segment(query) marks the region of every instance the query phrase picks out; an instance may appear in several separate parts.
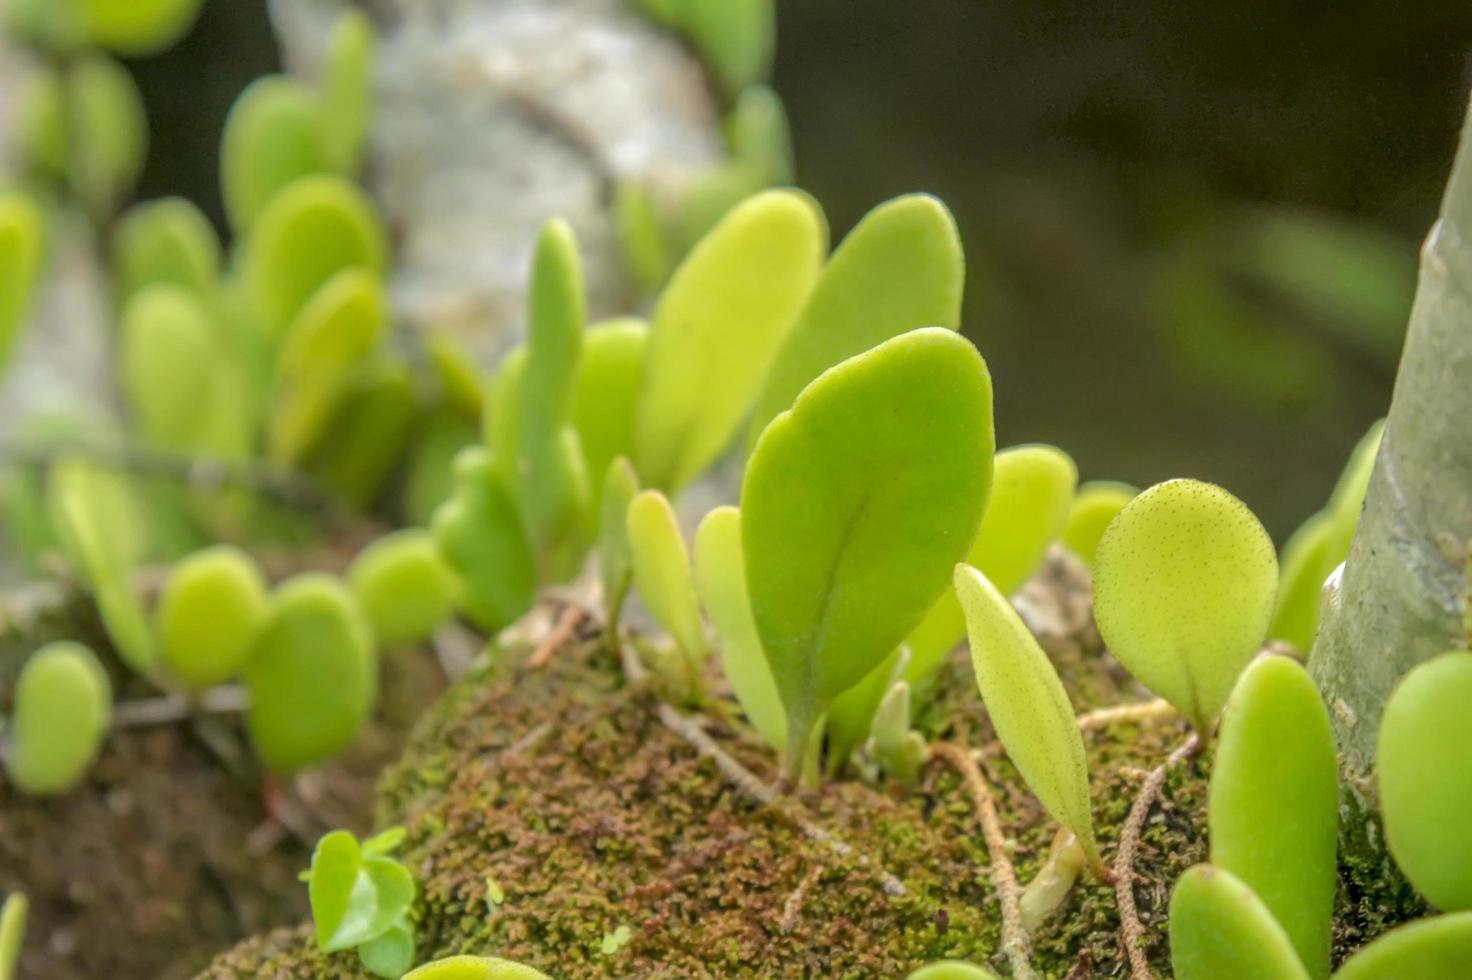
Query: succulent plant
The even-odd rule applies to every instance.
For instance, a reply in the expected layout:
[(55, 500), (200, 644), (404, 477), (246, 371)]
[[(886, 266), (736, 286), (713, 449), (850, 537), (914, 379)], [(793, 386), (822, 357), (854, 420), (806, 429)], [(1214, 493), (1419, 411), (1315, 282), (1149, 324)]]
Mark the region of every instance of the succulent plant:
[(433, 516), (433, 532), (442, 555), (461, 580), (460, 609), (476, 624), (490, 633), (498, 632), (530, 609), (538, 581), (532, 554), (516, 505), (489, 453), (478, 445), (461, 451), (454, 461), (455, 483), (451, 498), (439, 507)]
[(709, 649), (691, 570), (690, 561), (676, 517), (668, 499), (657, 490), (644, 490), (631, 500), (627, 515), (627, 536), (634, 580), (645, 605), (658, 624), (673, 637), (678, 653), (678, 666), (670, 669), (677, 689), (692, 697), (698, 693)]
[(633, 561), (628, 531), (628, 517), (630, 506), (640, 490), (637, 474), (628, 458), (620, 455), (609, 464), (600, 493), (598, 548), (599, 566), (609, 635), (617, 640), (620, 612), (633, 576)]
[(996, 974), (978, 965), (962, 961), (940, 961), (925, 966), (908, 974), (907, 980), (996, 980)]
[(432, 534), (422, 529), (403, 529), (378, 538), (354, 559), (347, 576), (381, 649), (394, 650), (427, 640), (452, 614), (457, 596), (458, 583), (441, 556)]
[(1334, 974), (1335, 980), (1387, 980), (1391, 978), (1416, 978), (1420, 980), (1455, 980), (1465, 974), (1468, 962), (1472, 962), (1472, 912), (1459, 912), (1414, 921), (1392, 929), (1360, 949), (1347, 959)]
[(43, 647), (28, 658), (16, 683), (13, 715), (10, 720), (11, 750), (5, 762), (10, 779), (20, 790), (31, 795), (52, 795), (66, 792), (78, 782), (94, 762), (110, 722), (112, 690), (107, 675), (92, 651), (80, 644), (62, 640)]
[(1111, 481), (1091, 481), (1080, 486), (1071, 503), (1062, 535), (1062, 542), (1088, 566), (1092, 569), (1099, 543), (1108, 526), (1118, 514), (1140, 491), (1128, 484)]
[(156, 619), (163, 659), (170, 677), (196, 692), (232, 679), (239, 673), (251, 651), (268, 609), (264, 576), (254, 559), (236, 547), (221, 545), (195, 553), (174, 566), (159, 598)]
[(1199, 865), (1186, 872), (1177, 883), (1171, 898), (1169, 925), (1171, 964), (1176, 980), (1222, 980), (1252, 977), (1261, 980), (1306, 980), (1310, 976), (1299, 961), (1291, 939), (1252, 890), (1229, 872), (1207, 865)]

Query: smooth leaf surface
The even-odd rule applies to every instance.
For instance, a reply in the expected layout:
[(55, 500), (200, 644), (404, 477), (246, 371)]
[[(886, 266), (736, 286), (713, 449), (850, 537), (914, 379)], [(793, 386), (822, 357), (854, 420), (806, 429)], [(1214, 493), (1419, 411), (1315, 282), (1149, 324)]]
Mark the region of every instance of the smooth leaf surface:
[(1355, 953), (1334, 974), (1335, 980), (1389, 980), (1394, 977), (1419, 980), (1460, 980), (1466, 975), (1468, 963), (1472, 963), (1472, 912), (1459, 912), (1418, 920), (1392, 929)]
[(634, 418), (649, 329), (642, 319), (628, 317), (609, 321), (589, 328), (585, 335), (574, 385), (572, 419), (590, 474), (604, 474), (616, 456), (632, 457), (634, 450)]
[(11, 892), (0, 907), (0, 980), (16, 980), (16, 970), (24, 938), (28, 908), (27, 896), (19, 892)]
[(61, 540), (67, 557), (91, 589), (126, 575), (142, 560), (148, 549), (147, 523), (136, 496), (126, 478), (117, 472), (104, 469), (80, 457), (65, 457), (53, 463), (47, 476), (46, 501), (48, 515)]
[(775, 47), (776, 21), (775, 0), (682, 0), (678, 22), (728, 97), (765, 78), (769, 71)]
[(43, 212), (27, 197), (18, 193), (0, 193), (0, 370), (7, 363), (29, 313), (42, 267), (45, 222)]
[(366, 509), (379, 499), (403, 456), (416, 419), (417, 409), (412, 372), (405, 361), (388, 355), (367, 358), (347, 375), (332, 418), (305, 468), (329, 493), (359, 509)]
[(827, 369), (906, 331), (926, 326), (959, 327), (965, 263), (953, 217), (939, 200), (926, 194), (897, 197), (871, 210), (839, 245), (774, 359), (754, 408), (748, 444), (752, 446), (773, 417), (788, 409), (803, 388)]
[(455, 458), (455, 493), (434, 513), (433, 532), (440, 551), (461, 581), (461, 610), (482, 629), (494, 635), (530, 609), (538, 580), (530, 549), (516, 507), (488, 453), (479, 447), (470, 447)]
[(94, 44), (127, 56), (147, 55), (170, 47), (192, 27), (203, 0), (78, 0), (68, 5), (76, 14), (88, 40)]
[[(793, 153), (789, 122), (781, 99), (770, 86), (755, 83), (742, 90), (725, 122), (727, 141), (733, 155), (759, 171), (770, 185), (784, 185), (793, 183), (794, 173)], [(945, 325), (927, 322), (918, 325)]]
[(1225, 707), (1211, 775), (1208, 812), (1211, 863), (1237, 877), (1259, 896), (1292, 940), (1301, 962), (1313, 977), (1329, 976), (1330, 934), (1337, 877), (1338, 809), (1338, 760), (1328, 715), (1312, 679), (1298, 662), (1283, 656), (1263, 656), (1254, 661), (1240, 677)]
[(600, 573), (609, 628), (616, 630), (620, 611), (633, 575), (631, 548), (629, 542), (627, 519), (631, 503), (640, 490), (638, 478), (630, 461), (621, 456), (609, 463), (601, 491), (598, 545)]
[(1277, 585), (1277, 560), (1270, 538), (1251, 511), (1239, 500), (1218, 486), (1193, 480), (1174, 480), (1152, 486), (1129, 503), (1112, 523), (1099, 544), (1094, 571), (1095, 617), (1108, 648), (1136, 678), (1177, 707), (1205, 738), (1241, 672), (1262, 645), (1269, 624)]
[(736, 207), (698, 244), (674, 274), (655, 307), (636, 415), (636, 464), (643, 479), (650, 485), (673, 493), (693, 479), (723, 451), (752, 402), (780, 344), (816, 281), (826, 245), (826, 230), (814, 203), (804, 196), (787, 190), (759, 194)]
[(201, 416), (200, 407), (215, 398), (213, 380), (221, 343), (207, 307), (193, 291), (171, 283), (157, 283), (138, 291), (124, 308), (118, 357), (119, 382), (136, 429), (146, 440), (158, 446), (182, 452), (198, 448)]
[(1226, 871), (1207, 865), (1197, 865), (1180, 876), (1170, 902), (1169, 934), (1172, 967), (1177, 980), (1306, 980), (1310, 976), (1298, 960), (1291, 941), (1253, 890)]
[(97, 215), (111, 215), (119, 202), (132, 192), (146, 155), (149, 130), (142, 97), (131, 74), (115, 60), (94, 52), (83, 52), (73, 61), (65, 77), (66, 93), (65, 118), (73, 143), (67, 166), (72, 191)]
[(348, 571), (348, 579), (358, 598), (381, 649), (397, 649), (426, 640), (452, 615), (459, 588), (453, 574), (442, 558), (431, 533), (421, 529), (404, 529), (381, 537), (364, 549), (354, 560)]
[(372, 21), (363, 11), (350, 9), (338, 15), (328, 33), (324, 55), (320, 94), (322, 127), (320, 137), (323, 158), (330, 167), (340, 174), (351, 176), (359, 170), (363, 147), (371, 120), (373, 70), (376, 51), (376, 36)]
[(105, 672), (92, 651), (77, 643), (62, 640), (43, 647), (28, 658), (16, 682), (13, 713), (7, 727), (12, 743), (6, 766), (10, 779), (19, 790), (30, 795), (52, 795), (67, 791), (83, 777), (96, 757), (110, 722), (113, 693)]
[(320, 839), (313, 853), (308, 884), (310, 903), (314, 920), (318, 947), (327, 953), (349, 948), (373, 937), (372, 922), (377, 908), (377, 896), (372, 882), (363, 871), (362, 855), (357, 841), (348, 831), (334, 830)]
[(1128, 484), (1111, 481), (1091, 481), (1080, 486), (1070, 506), (1062, 535), (1063, 543), (1089, 567), (1093, 566), (1099, 542), (1108, 526), (1118, 514), (1140, 491)]
[(201, 296), (208, 296), (218, 284), (221, 262), (221, 248), (219, 240), (207, 217), (190, 201), (181, 197), (170, 197), (136, 204), (121, 216), (113, 231), (112, 250), (115, 291), (120, 301), (125, 301), (143, 287), (154, 283), (165, 282), (189, 289)]
[(621, 255), (630, 277), (646, 293), (654, 293), (669, 276), (671, 260), (657, 204), (651, 192), (636, 177), (620, 180), (615, 190), (613, 214)]
[(1472, 810), (1472, 710), (1472, 653), (1461, 651), (1444, 653), (1410, 670), (1391, 694), (1381, 719), (1376, 759), (1381, 812), (1391, 854), (1416, 889), (1443, 912), (1472, 910), (1472, 836), (1467, 833), (1467, 816)]
[(826, 713), (824, 725), (828, 746), (827, 770), (836, 775), (848, 761), (850, 757), (871, 735), (873, 723), (885, 695), (899, 677), (910, 656), (908, 647), (900, 647), (893, 651), (856, 683), (835, 697)]
[(789, 412), (769, 424), (750, 457), (742, 492), (742, 537), (753, 616), (788, 716), (789, 765), (799, 758), (813, 724), (837, 695), (857, 682), (903, 641), (945, 587), (955, 563), (964, 557), (977, 530), (990, 487), (992, 454), (991, 385), (984, 361), (968, 341), (945, 329), (928, 328), (897, 337), (828, 371), (805, 389)]
[(221, 195), (230, 224), (238, 235), (251, 230), (275, 195), (297, 179), (329, 169), (318, 134), (324, 121), (314, 93), (297, 80), (271, 74), (252, 81), (237, 98), (225, 120), (220, 155)]
[(983, 967), (962, 961), (948, 960), (930, 964), (910, 973), (906, 980), (997, 980), (996, 975)]
[(682, 652), (693, 682), (708, 653), (704, 626), (695, 592), (689, 557), (676, 517), (668, 499), (658, 491), (646, 490), (633, 497), (627, 516), (627, 532), (635, 584), (645, 605), (658, 624), (669, 633)]
[(359, 958), (364, 968), (373, 975), (393, 980), (398, 980), (412, 967), (415, 956), (414, 937), (406, 926), (395, 925), (371, 940), (358, 946)]
[(1008, 600), (980, 571), (963, 563), (955, 569), (954, 587), (966, 617), (973, 668), (987, 712), (1010, 758), (1048, 813), (1074, 833), (1094, 867), (1102, 866), (1095, 836), (1089, 792), (1087, 759), (1072, 705), (1053, 665)]
[(552, 980), (548, 976), (532, 968), (506, 960), (492, 957), (462, 956), (452, 956), (422, 966), (406, 975), (402, 980)]
[(1317, 631), (1323, 587), (1328, 576), (1336, 565), (1334, 543), (1337, 534), (1332, 514), (1324, 509), (1314, 514), (1293, 533), (1285, 544), (1280, 555), (1281, 579), (1269, 636), (1292, 644), (1296, 650), (1305, 653), (1311, 648)]

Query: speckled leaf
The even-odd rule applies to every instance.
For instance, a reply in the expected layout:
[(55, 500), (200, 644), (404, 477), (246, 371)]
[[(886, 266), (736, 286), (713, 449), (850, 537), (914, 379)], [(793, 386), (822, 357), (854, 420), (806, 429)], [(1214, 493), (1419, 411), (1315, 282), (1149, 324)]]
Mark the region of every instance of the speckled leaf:
[(1391, 694), (1381, 719), (1376, 757), (1381, 813), (1391, 854), (1416, 889), (1438, 908), (1447, 912), (1472, 910), (1472, 837), (1467, 830), (1467, 815), (1472, 812), (1472, 715), (1472, 653), (1457, 651), (1438, 656), (1410, 670)]
[(3, 905), (0, 905), (0, 980), (16, 980), (16, 969), (20, 955), (25, 933), (28, 908), (27, 896), (19, 892), (12, 892), (6, 898)]
[(299, 178), (329, 169), (319, 135), (322, 125), (321, 111), (314, 93), (297, 80), (269, 74), (251, 82), (237, 98), (225, 120), (220, 155), (221, 192), (227, 217), (238, 235), (250, 231), (277, 193)]
[(167, 668), (171, 676), (193, 690), (202, 690), (230, 679), (239, 672), (268, 610), (264, 576), (254, 559), (234, 546), (220, 545), (193, 554), (173, 566), (158, 602), (157, 627)]
[(455, 490), (450, 498), (436, 510), (432, 528), (441, 553), (461, 581), (461, 610), (482, 629), (493, 635), (530, 609), (536, 586), (536, 572), (519, 515), (488, 453), (478, 446), (465, 449), (455, 458)]
[(320, 94), (322, 127), (320, 133), (323, 158), (328, 166), (346, 176), (351, 176), (359, 170), (363, 147), (371, 119), (374, 58), (376, 53), (376, 36), (372, 22), (363, 11), (349, 9), (337, 16), (328, 34), (324, 55)]
[(401, 980), (552, 980), (548, 976), (532, 968), (506, 960), (490, 957), (462, 956), (452, 956), (421, 966), (405, 976)]
[(1398, 927), (1382, 935), (1350, 957), (1334, 975), (1334, 980), (1388, 980), (1395, 978), (1422, 980), (1461, 980), (1466, 976), (1468, 964), (1472, 962), (1472, 912), (1459, 912), (1418, 920)]
[(631, 503), (640, 490), (638, 478), (630, 461), (620, 455), (609, 464), (601, 490), (598, 544), (599, 563), (607, 620), (611, 629), (616, 629), (620, 611), (633, 575), (631, 550), (629, 541), (627, 519)]
[(781, 342), (816, 281), (825, 246), (825, 226), (811, 199), (791, 191), (770, 191), (751, 198), (733, 209), (694, 249), (677, 270), (656, 305), (636, 413), (636, 463), (642, 478), (651, 485), (673, 493), (694, 478), (723, 451), (750, 406)]
[(769, 424), (751, 455), (742, 490), (742, 535), (752, 612), (788, 716), (788, 767), (795, 774), (812, 727), (834, 698), (867, 674), (905, 638), (944, 589), (955, 563), (963, 558), (977, 530), (990, 487), (992, 454), (991, 385), (984, 361), (968, 341), (942, 328), (926, 328), (897, 337), (826, 372), (804, 390), (790, 411)]
[(1193, 480), (1173, 480), (1148, 488), (1123, 509), (1100, 541), (1094, 570), (1095, 618), (1108, 648), (1136, 678), (1177, 707), (1203, 736), (1208, 735), (1237, 678), (1264, 641), (1273, 606), (1278, 570), (1271, 539), (1251, 511), (1239, 500), (1218, 486)]
[(1070, 701), (1053, 665), (1008, 600), (981, 572), (965, 564), (956, 567), (954, 585), (966, 618), (972, 661), (978, 685), (992, 723), (1009, 756), (1047, 812), (1075, 834), (1094, 867), (1102, 867), (1095, 836), (1089, 795), (1088, 766), (1083, 743)]
[(0, 370), (4, 367), (26, 321), (41, 269), (43, 254), (44, 214), (28, 197), (18, 193), (0, 193)]
[(1099, 542), (1108, 526), (1118, 514), (1138, 493), (1138, 489), (1128, 484), (1110, 481), (1091, 481), (1079, 487), (1071, 505), (1062, 535), (1063, 543), (1089, 567), (1093, 566)]
[(25, 662), (15, 686), (13, 715), (8, 726), (12, 742), (6, 765), (10, 779), (22, 792), (32, 795), (52, 795), (67, 791), (84, 775), (97, 755), (110, 721), (112, 691), (105, 672), (90, 649), (73, 642), (56, 642), (39, 649)]
[(590, 474), (603, 474), (616, 456), (632, 456), (634, 449), (634, 419), (648, 334), (647, 322), (632, 317), (613, 320), (594, 326), (586, 332), (574, 385), (572, 418)]
[(1170, 904), (1169, 931), (1172, 967), (1177, 980), (1306, 980), (1310, 976), (1299, 961), (1288, 936), (1251, 889), (1228, 872), (1206, 865), (1197, 865), (1184, 873), (1177, 883)]
[(696, 596), (688, 554), (676, 517), (668, 499), (658, 491), (646, 490), (633, 497), (627, 516), (627, 532), (635, 584), (645, 605), (658, 624), (669, 633), (683, 654), (691, 678), (696, 678), (708, 652), (704, 626)]
[(1323, 979), (1329, 975), (1330, 931), (1337, 878), (1338, 796), (1338, 759), (1328, 716), (1312, 679), (1298, 662), (1283, 656), (1262, 656), (1241, 675), (1225, 707), (1210, 783), (1209, 830), (1211, 864), (1231, 873), (1254, 890), (1291, 939), (1309, 975)]
[(459, 592), (457, 581), (439, 553), (432, 534), (421, 529), (404, 529), (381, 537), (359, 553), (348, 570), (348, 579), (357, 596), (381, 649), (397, 649), (427, 640), (451, 615)]
[(120, 301), (125, 301), (143, 287), (155, 283), (164, 282), (190, 289), (200, 296), (208, 296), (216, 287), (220, 273), (221, 245), (208, 219), (193, 203), (183, 197), (169, 197), (135, 205), (123, 214), (115, 226), (112, 239), (112, 266), (116, 293)]
[(697, 592), (719, 640), (723, 672), (749, 722), (767, 743), (780, 752), (785, 746), (786, 720), (781, 699), (753, 620), (747, 588), (741, 538), (741, 516), (738, 508), (727, 506), (712, 509), (699, 524), (694, 543), (694, 567)]
[(890, 200), (870, 211), (838, 247), (776, 356), (755, 405), (748, 442), (752, 446), (770, 420), (790, 407), (797, 394), (823, 371), (898, 334), (918, 327), (939, 326), (955, 329), (959, 325), (964, 273), (964, 262), (958, 233), (950, 213), (937, 198), (915, 193)]

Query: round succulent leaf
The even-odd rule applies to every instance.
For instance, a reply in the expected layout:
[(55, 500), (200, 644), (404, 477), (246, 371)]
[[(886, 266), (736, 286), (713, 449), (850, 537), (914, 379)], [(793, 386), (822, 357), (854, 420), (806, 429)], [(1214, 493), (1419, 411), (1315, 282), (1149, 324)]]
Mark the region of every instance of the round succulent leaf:
[(67, 92), (60, 72), (49, 67), (41, 67), (25, 73), (15, 91), (14, 141), (19, 151), (17, 155), (29, 169), (52, 178), (65, 179), (73, 141), (68, 128)]
[(219, 545), (196, 552), (174, 565), (159, 597), (156, 618), (165, 663), (171, 676), (192, 690), (199, 691), (228, 681), (240, 672), (268, 610), (266, 583), (260, 568), (252, 557), (234, 546)]
[(24, 939), (28, 909), (28, 900), (25, 894), (18, 892), (12, 892), (6, 898), (0, 909), (0, 980), (15, 980), (17, 967)]
[(431, 532), (419, 529), (405, 529), (383, 536), (362, 551), (350, 567), (348, 577), (380, 646), (385, 649), (398, 649), (426, 640), (453, 614), (459, 584), (441, 556)]
[(43, 259), (45, 219), (41, 209), (27, 196), (17, 192), (0, 193), (0, 369), (4, 368), (16, 344), (28, 315), (40, 275)]
[(476, 445), (461, 451), (454, 461), (455, 487), (453, 495), (436, 510), (431, 527), (442, 555), (461, 581), (461, 609), (478, 627), (494, 635), (531, 608), (537, 583), (536, 569), (518, 512), (488, 452)]
[(70, 68), (66, 77), (67, 118), (75, 145), (68, 158), (68, 178), (79, 197), (96, 214), (109, 216), (120, 201), (131, 192), (142, 169), (147, 150), (148, 128), (142, 97), (130, 73), (117, 62), (99, 53), (83, 54)]
[(703, 662), (707, 654), (705, 628), (696, 596), (689, 558), (676, 516), (667, 497), (655, 490), (644, 490), (631, 500), (627, 515), (627, 531), (634, 578), (644, 604), (658, 624), (670, 634), (693, 669)]
[(861, 679), (902, 642), (947, 585), (952, 570), (973, 542), (990, 488), (993, 447), (990, 379), (983, 359), (968, 341), (943, 328), (926, 328), (899, 336), (824, 373), (801, 393), (791, 409), (768, 425), (749, 459), (742, 492), (742, 538), (753, 615), (788, 716), (789, 763), (800, 756), (814, 722), (836, 696)]
[(422, 966), (404, 976), (401, 980), (552, 980), (547, 975), (530, 967), (499, 958), (462, 955), (444, 958)]
[(1387, 980), (1391, 978), (1414, 978), (1418, 980), (1459, 980), (1466, 976), (1468, 964), (1472, 962), (1472, 912), (1458, 912), (1426, 918), (1396, 927), (1360, 949), (1341, 965), (1334, 975), (1335, 980)]
[(245, 719), (256, 752), (265, 766), (279, 772), (291, 772), (327, 759), (348, 746), (370, 713), (376, 693), (377, 660), (369, 629), (352, 593), (339, 580), (321, 573), (303, 573), (283, 583), (272, 597), (271, 607), (244, 666), (243, 677), (251, 698)]
[(573, 389), (572, 420), (591, 474), (605, 473), (616, 456), (632, 457), (634, 450), (635, 412), (649, 331), (647, 322), (630, 316), (592, 326), (586, 333)]
[(1053, 665), (1005, 595), (980, 570), (964, 564), (955, 567), (954, 588), (965, 614), (973, 667), (980, 692), (999, 739), (1031, 790), (1051, 816), (1073, 832), (1094, 867), (1103, 867), (1095, 837), (1089, 793), (1087, 757), (1072, 705)]
[(190, 201), (181, 197), (169, 197), (133, 205), (121, 216), (112, 233), (112, 268), (117, 296), (124, 303), (142, 288), (155, 283), (169, 283), (192, 290), (201, 297), (209, 296), (217, 286), (221, 264), (221, 248), (219, 240), (207, 217)]
[(925, 193), (896, 197), (872, 209), (838, 246), (777, 353), (756, 401), (747, 444), (752, 446), (770, 420), (790, 407), (800, 391), (825, 370), (908, 330), (926, 326), (959, 327), (965, 263), (954, 219), (941, 201)]
[(324, 55), (320, 94), (322, 127), (320, 134), (323, 158), (332, 169), (346, 176), (353, 176), (360, 167), (362, 152), (371, 121), (373, 88), (373, 73), (377, 39), (372, 20), (362, 11), (349, 9), (337, 15), (328, 34)]
[(1442, 654), (1410, 670), (1392, 692), (1381, 718), (1376, 757), (1380, 807), (1390, 852), (1415, 888), (1438, 908), (1446, 912), (1472, 910), (1472, 838), (1467, 829), (1467, 816), (1472, 810), (1472, 732), (1472, 653), (1458, 651)]
[(1090, 481), (1080, 486), (1070, 506), (1062, 535), (1062, 541), (1088, 568), (1093, 566), (1099, 542), (1108, 526), (1118, 514), (1138, 493), (1138, 489), (1128, 484), (1111, 481)]
[(725, 505), (711, 510), (699, 524), (694, 541), (694, 574), (698, 594), (718, 638), (723, 672), (738, 702), (751, 725), (769, 745), (780, 752), (786, 746), (786, 717), (778, 689), (757, 631), (748, 595), (741, 535), (740, 509)]
[(266, 75), (251, 82), (238, 96), (225, 119), (220, 154), (220, 175), (223, 204), (231, 226), (238, 235), (251, 230), (278, 192), (303, 176), (326, 172), (329, 168), (319, 136), (324, 121), (315, 94), (299, 81), (278, 75)]
[(374, 975), (392, 980), (399, 980), (413, 965), (415, 954), (414, 936), (406, 924), (398, 924), (389, 928), (373, 939), (359, 945), (357, 949), (360, 961), (366, 971)]
[(978, 965), (961, 961), (949, 960), (929, 964), (908, 974), (907, 980), (997, 980), (995, 973)]
[(1312, 977), (1325, 978), (1329, 974), (1331, 930), (1337, 874), (1338, 808), (1338, 759), (1329, 718), (1314, 682), (1302, 665), (1288, 657), (1263, 654), (1240, 676), (1225, 707), (1211, 773), (1208, 810), (1211, 864), (1236, 876), (1256, 893), (1292, 940), (1301, 962)]
[(1172, 969), (1177, 980), (1237, 980), (1242, 977), (1257, 980), (1308, 980), (1309, 976), (1297, 956), (1290, 939), (1255, 893), (1229, 872), (1207, 865), (1197, 865), (1183, 874), (1175, 886), (1170, 905), (1168, 928)]
[(636, 465), (647, 484), (673, 493), (705, 469), (724, 449), (750, 406), (781, 342), (816, 282), (826, 246), (826, 227), (812, 199), (793, 191), (770, 191), (753, 196), (734, 208), (699, 242), (676, 271), (655, 306), (636, 414)]
[(155, 53), (171, 46), (190, 30), (196, 19), (203, 0), (76, 0), (70, 4), (76, 13), (90, 43), (124, 55), (133, 57)]
[(1152, 486), (1130, 502), (1109, 527), (1099, 545), (1094, 570), (1094, 612), (1100, 632), (1110, 650), (1136, 678), (1177, 707), (1203, 736), (1208, 733), (1239, 675), (1263, 643), (1272, 613), (1278, 577), (1276, 554), (1268, 534), (1246, 505), (1218, 486), (1194, 480), (1178, 479)]
[(105, 672), (90, 649), (70, 641), (47, 644), (27, 659), (16, 682), (13, 713), (8, 727), (12, 743), (6, 766), (10, 779), (22, 792), (32, 795), (55, 795), (72, 788), (93, 764), (111, 720), (112, 692)]
[(180, 452), (195, 449), (201, 416), (200, 407), (213, 399), (213, 369), (220, 353), (220, 339), (210, 312), (196, 292), (182, 286), (161, 282), (140, 289), (127, 303), (123, 311), (118, 366), (120, 385), (138, 432), (150, 443)]

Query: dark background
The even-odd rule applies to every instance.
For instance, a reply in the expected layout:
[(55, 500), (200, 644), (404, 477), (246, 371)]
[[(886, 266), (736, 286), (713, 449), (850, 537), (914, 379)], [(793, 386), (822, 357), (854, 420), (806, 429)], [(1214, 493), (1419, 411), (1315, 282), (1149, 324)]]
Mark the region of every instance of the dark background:
[[(928, 189), (945, 199), (957, 216), (969, 258), (965, 329), (988, 357), (996, 387), (999, 444), (1052, 441), (1074, 454), (1084, 479), (1119, 478), (1142, 485), (1175, 475), (1217, 480), (1250, 502), (1279, 539), (1325, 499), (1348, 449), (1386, 406), (1414, 277), (1415, 250), (1433, 219), (1468, 93), (1472, 6), (1455, 2), (1221, 3), (1217, 0), (782, 0), (776, 83), (792, 118), (801, 184), (824, 203), (837, 238), (871, 206), (900, 192)], [(175, 50), (131, 64), (144, 91), (155, 135), (141, 196), (184, 193), (218, 216), (217, 139), (228, 104), (247, 81), (278, 66), (260, 0), (208, 0), (198, 26)]]

